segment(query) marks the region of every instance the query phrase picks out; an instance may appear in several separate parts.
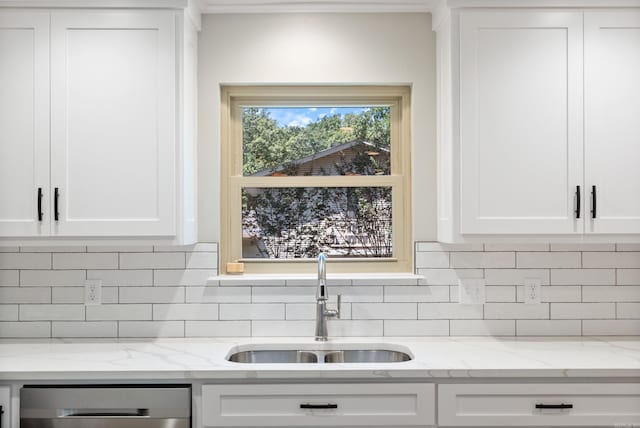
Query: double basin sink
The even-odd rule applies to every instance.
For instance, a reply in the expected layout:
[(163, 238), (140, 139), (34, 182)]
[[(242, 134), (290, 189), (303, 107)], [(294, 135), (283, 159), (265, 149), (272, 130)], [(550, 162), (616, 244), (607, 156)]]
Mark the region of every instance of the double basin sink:
[(333, 363), (394, 363), (410, 361), (412, 358), (408, 351), (405, 351), (383, 347), (356, 347), (329, 349), (250, 349), (246, 349), (233, 351), (227, 356), (227, 360), (231, 362), (253, 364), (276, 364), (281, 363), (285, 364), (300, 363), (314, 364)]

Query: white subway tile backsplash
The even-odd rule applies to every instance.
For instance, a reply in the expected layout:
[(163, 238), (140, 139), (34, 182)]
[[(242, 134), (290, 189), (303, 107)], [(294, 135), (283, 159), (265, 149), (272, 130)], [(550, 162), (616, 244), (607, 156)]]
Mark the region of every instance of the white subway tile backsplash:
[(460, 279), (480, 279), (484, 277), (484, 269), (418, 269), (417, 274), (422, 275), (426, 278), (419, 281), (419, 285), (457, 285)]
[(86, 317), (87, 321), (136, 320), (152, 320), (152, 304), (102, 304), (104, 305), (86, 306)]
[(418, 319), (483, 319), (483, 305), (478, 304), (472, 305), (453, 303), (418, 303)]
[(52, 265), (52, 257), (50, 253), (0, 253), (0, 269), (51, 269)]
[(19, 310), (19, 317), (21, 321), (44, 321), (48, 320), (57, 321), (85, 320), (85, 305), (76, 305), (54, 304), (50, 305), (46, 304), (35, 304), (31, 305), (25, 304), (21, 304)]
[(384, 335), (388, 336), (449, 336), (449, 320), (384, 320)]
[[(214, 242), (185, 246), (84, 246), (3, 248), (0, 252), (0, 337), (181, 337), (312, 336), (315, 319), (315, 278), (299, 279), (273, 275), (264, 280), (239, 277), (208, 280), (218, 274), (218, 246)], [(596, 244), (496, 243), (442, 244), (434, 242), (416, 243), (416, 273), (425, 279), (407, 275), (390, 278), (331, 278), (329, 283), (330, 307), (335, 307), (337, 294), (342, 294), (342, 319), (329, 321), (330, 336), (545, 335), (640, 334), (640, 244)], [(457, 303), (459, 279), (485, 279), (487, 304), (482, 305), (461, 305)], [(84, 279), (102, 279), (102, 305), (84, 306)], [(541, 283), (541, 304), (525, 305), (523, 283), (526, 278), (538, 278)]]
[(583, 255), (583, 267), (588, 268), (640, 268), (640, 252), (597, 252), (589, 253), (585, 252)]
[(51, 288), (47, 287), (0, 287), (0, 300), (3, 304), (18, 303), (51, 303)]
[(581, 268), (581, 252), (520, 252), (516, 254), (517, 268)]
[(352, 319), (417, 319), (417, 305), (414, 303), (352, 303)]
[(0, 304), (0, 321), (18, 321), (18, 305), (12, 305)]
[[(54, 287), (50, 290), (52, 294), (51, 299), (51, 303), (58, 304), (83, 304), (85, 300), (85, 296), (84, 287)], [(116, 287), (103, 287), (102, 289), (101, 304), (118, 304), (118, 299), (119, 289)]]
[(83, 286), (87, 275), (85, 270), (24, 270), (20, 272), (20, 286)]
[(185, 335), (188, 337), (247, 337), (251, 336), (251, 321), (185, 321)]
[(208, 278), (216, 276), (219, 273), (214, 269), (181, 269), (175, 270), (162, 269), (153, 271), (153, 284), (156, 286), (206, 286)]
[(51, 322), (47, 321), (48, 322), (0, 322), (0, 338), (47, 338), (51, 336)]
[[(125, 287), (128, 286), (149, 286), (153, 285), (153, 270), (87, 270), (87, 279), (101, 280), (103, 286)], [(181, 284), (172, 284), (176, 286)]]
[(0, 286), (18, 286), (20, 278), (20, 270), (0, 270)]
[(53, 257), (53, 269), (118, 269), (118, 253), (57, 253), (52, 255)]
[[(251, 332), (253, 337), (310, 337), (314, 335), (314, 321), (265, 321), (255, 320), (251, 322)], [(336, 335), (332, 330), (331, 332), (332, 336)]]
[(598, 336), (617, 335), (625, 335), (636, 336), (640, 335), (640, 320), (583, 320), (583, 330), (582, 334), (586, 336), (590, 336), (594, 335)]
[(549, 319), (549, 304), (545, 303), (535, 304), (505, 303), (488, 303), (484, 305), (484, 319)]
[(218, 263), (218, 254), (215, 252), (195, 252), (191, 253), (186, 253), (186, 269), (217, 269)]
[(51, 336), (55, 338), (113, 338), (118, 337), (118, 326), (116, 321), (91, 321), (81, 322), (59, 321), (55, 321), (51, 323)]
[(640, 286), (611, 286), (607, 287), (597, 286), (586, 286), (582, 288), (582, 302), (640, 302)]
[(451, 268), (511, 268), (515, 267), (515, 252), (451, 252)]
[(237, 304), (225, 303), (220, 305), (219, 310), (219, 316), (220, 320), (285, 320), (285, 304)]
[(153, 320), (218, 320), (218, 304), (153, 304)]
[(247, 303), (251, 301), (251, 287), (224, 287), (210, 286), (208, 287), (186, 287), (186, 303)]
[(415, 263), (417, 268), (449, 268), (450, 257), (448, 252), (416, 252), (416, 258)]
[(516, 320), (516, 335), (521, 336), (577, 336), (581, 335), (582, 325), (581, 320)]
[(616, 282), (616, 274), (615, 269), (551, 269), (551, 285), (614, 285)]
[(541, 285), (549, 285), (549, 269), (485, 269), (485, 285), (520, 285), (524, 284), (524, 278), (539, 278)]
[(584, 320), (589, 319), (615, 319), (615, 303), (551, 303), (551, 319), (580, 319)]
[(185, 303), (185, 287), (122, 287), (119, 291), (119, 303)]
[(640, 269), (616, 269), (617, 281), (617, 285), (640, 285)]
[(118, 333), (119, 337), (184, 337), (185, 333), (185, 321), (118, 321)]
[(184, 252), (167, 252), (165, 253), (120, 253), (119, 256), (120, 269), (181, 269), (185, 268), (185, 263), (186, 257)]
[(446, 286), (384, 286), (384, 302), (449, 302), (449, 286), (445, 285)]
[(514, 336), (516, 332), (515, 329), (515, 320), (456, 320), (452, 319), (450, 322), (450, 336)]

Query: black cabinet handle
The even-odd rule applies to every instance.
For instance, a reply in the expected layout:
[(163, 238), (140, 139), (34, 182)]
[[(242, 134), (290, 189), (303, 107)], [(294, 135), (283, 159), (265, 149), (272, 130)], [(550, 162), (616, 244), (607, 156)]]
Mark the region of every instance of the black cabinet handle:
[(576, 206), (575, 215), (576, 219), (580, 219), (581, 211), (581, 190), (580, 185), (576, 186)]
[(37, 201), (38, 221), (42, 223), (43, 218), (42, 203), (43, 194), (42, 189), (43, 188), (39, 187), (37, 193)]
[(562, 404), (535, 404), (535, 408), (538, 409), (572, 409), (574, 405), (570, 404), (560, 403)]
[(338, 408), (338, 404), (331, 403), (321, 404), (313, 404), (308, 403), (304, 404), (300, 404), (300, 408), (303, 409), (336, 409)]
[(54, 190), (54, 220), (57, 221), (59, 220), (59, 207), (58, 209), (59, 203), (59, 188), (56, 187)]
[(593, 219), (597, 218), (597, 197), (596, 186), (594, 185), (592, 186), (591, 195), (591, 200), (592, 204), (591, 211), (592, 217)]

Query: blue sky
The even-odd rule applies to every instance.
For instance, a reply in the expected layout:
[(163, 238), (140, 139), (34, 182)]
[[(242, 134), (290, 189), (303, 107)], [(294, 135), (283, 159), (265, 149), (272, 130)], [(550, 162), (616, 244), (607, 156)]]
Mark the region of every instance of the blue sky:
[(344, 115), (348, 113), (359, 113), (366, 109), (366, 107), (305, 107), (299, 108), (283, 107), (281, 108), (265, 108), (266, 111), (269, 112), (271, 117), (276, 120), (279, 126), (304, 126), (318, 119), (328, 115), (335, 115), (337, 114)]

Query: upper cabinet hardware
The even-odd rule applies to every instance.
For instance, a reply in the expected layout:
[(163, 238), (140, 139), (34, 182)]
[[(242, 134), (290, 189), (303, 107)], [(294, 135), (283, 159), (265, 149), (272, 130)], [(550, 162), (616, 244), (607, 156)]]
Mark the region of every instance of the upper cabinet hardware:
[(42, 204), (43, 192), (41, 187), (39, 187), (37, 193), (37, 201), (38, 221), (42, 223), (43, 217)]
[(591, 201), (592, 205), (591, 210), (592, 217), (593, 219), (597, 218), (597, 197), (596, 186), (594, 185), (592, 186), (591, 197)]
[(59, 220), (59, 189), (57, 186), (54, 190), (54, 220), (57, 221)]
[(338, 408), (338, 404), (333, 403), (321, 404), (314, 404), (307, 403), (303, 404), (300, 404), (299, 408), (304, 409), (336, 409)]
[(576, 186), (576, 206), (575, 215), (576, 219), (580, 219), (581, 211), (581, 190), (580, 185)]

